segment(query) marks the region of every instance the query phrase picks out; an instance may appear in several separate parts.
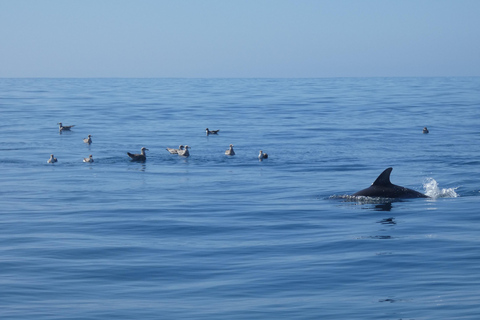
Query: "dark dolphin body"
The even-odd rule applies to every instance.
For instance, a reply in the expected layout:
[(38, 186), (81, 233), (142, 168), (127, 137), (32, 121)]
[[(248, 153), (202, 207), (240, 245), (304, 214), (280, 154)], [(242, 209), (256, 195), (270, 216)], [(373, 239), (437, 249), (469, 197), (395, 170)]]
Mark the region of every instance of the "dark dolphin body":
[(395, 185), (390, 182), (390, 175), (393, 169), (390, 167), (383, 171), (373, 183), (370, 187), (359, 191), (353, 194), (352, 196), (382, 197), (385, 198), (429, 198), (429, 197), (421, 193), (411, 189), (396, 185)]

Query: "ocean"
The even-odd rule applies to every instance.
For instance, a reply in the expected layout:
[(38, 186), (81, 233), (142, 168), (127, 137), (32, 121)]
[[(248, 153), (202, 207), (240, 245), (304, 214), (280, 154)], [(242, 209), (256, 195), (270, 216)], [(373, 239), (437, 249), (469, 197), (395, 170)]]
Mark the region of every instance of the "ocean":
[[(480, 312), (480, 77), (454, 78), (222, 79), (0, 79), (0, 319), (460, 319), (477, 319)], [(393, 167), (391, 182), (432, 196), (425, 199), (352, 198), (348, 195), (368, 187), (387, 167)], [(181, 157), (165, 150), (183, 145), (191, 147), (189, 157)], [(131, 162), (126, 152), (137, 153), (146, 146), (146, 162)], [(58, 122), (75, 126), (69, 131), (59, 132)], [(270, 156), (262, 162), (257, 158), (260, 149)], [(235, 156), (224, 155), (230, 144), (234, 145)], [(53, 164), (46, 163), (52, 153), (59, 161)], [(82, 142), (90, 133), (93, 141), (90, 145)], [(92, 154), (94, 163), (81, 161)], [(206, 127), (220, 133), (206, 135)]]

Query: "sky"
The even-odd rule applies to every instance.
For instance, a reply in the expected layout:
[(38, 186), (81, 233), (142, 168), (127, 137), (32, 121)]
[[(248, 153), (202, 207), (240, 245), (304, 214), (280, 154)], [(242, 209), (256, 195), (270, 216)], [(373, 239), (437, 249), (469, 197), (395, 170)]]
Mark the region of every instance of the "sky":
[(0, 0), (0, 77), (91, 77), (272, 78), (349, 77), (417, 77), (446, 76), (480, 76), (480, 0)]

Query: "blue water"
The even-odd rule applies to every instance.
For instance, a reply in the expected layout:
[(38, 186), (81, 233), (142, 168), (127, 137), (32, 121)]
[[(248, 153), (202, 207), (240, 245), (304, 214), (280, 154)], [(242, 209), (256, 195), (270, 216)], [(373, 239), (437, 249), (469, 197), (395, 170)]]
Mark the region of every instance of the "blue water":
[[(6, 319), (477, 319), (480, 312), (480, 78), (334, 78), (330, 79), (0, 79), (0, 318)], [(346, 196), (369, 186), (386, 167), (393, 167), (392, 182), (430, 195), (433, 198), (396, 201), (384, 199), (352, 199)], [(191, 146), (189, 159), (167, 153), (165, 147)], [(141, 147), (148, 147), (146, 163), (131, 162), (125, 152), (139, 153)], [(72, 131), (59, 134), (57, 122), (75, 126)], [(269, 153), (269, 160), (258, 161), (259, 149)], [(219, 135), (205, 135), (206, 128), (220, 130)], [(96, 162), (89, 164), (81, 161), (91, 153)], [(236, 156), (223, 155), (232, 143)], [(50, 153), (59, 159), (56, 164), (47, 164)], [(93, 142), (90, 146), (81, 140), (91, 133)], [(423, 126), (429, 127), (430, 134), (422, 134)]]

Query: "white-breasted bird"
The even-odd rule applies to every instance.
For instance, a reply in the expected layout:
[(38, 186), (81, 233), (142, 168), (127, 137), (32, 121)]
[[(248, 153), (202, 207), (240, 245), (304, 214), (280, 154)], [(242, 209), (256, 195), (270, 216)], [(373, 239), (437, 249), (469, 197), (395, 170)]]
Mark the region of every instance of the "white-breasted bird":
[(167, 151), (171, 154), (178, 154), (179, 149), (180, 150), (184, 150), (184, 146), (182, 145), (180, 145), (178, 149), (172, 148), (166, 148)]
[(84, 162), (88, 162), (93, 163), (94, 161), (92, 154), (91, 156), (90, 154), (88, 158), (84, 158), (83, 161)]
[(47, 160), (47, 163), (53, 163), (57, 162), (57, 158), (55, 158), (53, 154), (51, 154), (49, 160)]
[(262, 149), (261, 151), (260, 149), (258, 157), (260, 160), (266, 159), (268, 158), (268, 154), (267, 153), (263, 153)]
[(93, 143), (92, 142), (91, 136), (89, 133), (88, 137), (83, 139), (83, 142), (89, 144)]
[(233, 149), (233, 145), (231, 144), (230, 143), (229, 149), (225, 151), (225, 155), (227, 155), (231, 156), (235, 155), (235, 153)]
[(188, 149), (189, 149), (191, 148), (187, 145), (185, 145), (184, 150), (178, 150), (178, 154), (179, 156), (188, 157), (190, 156)]

